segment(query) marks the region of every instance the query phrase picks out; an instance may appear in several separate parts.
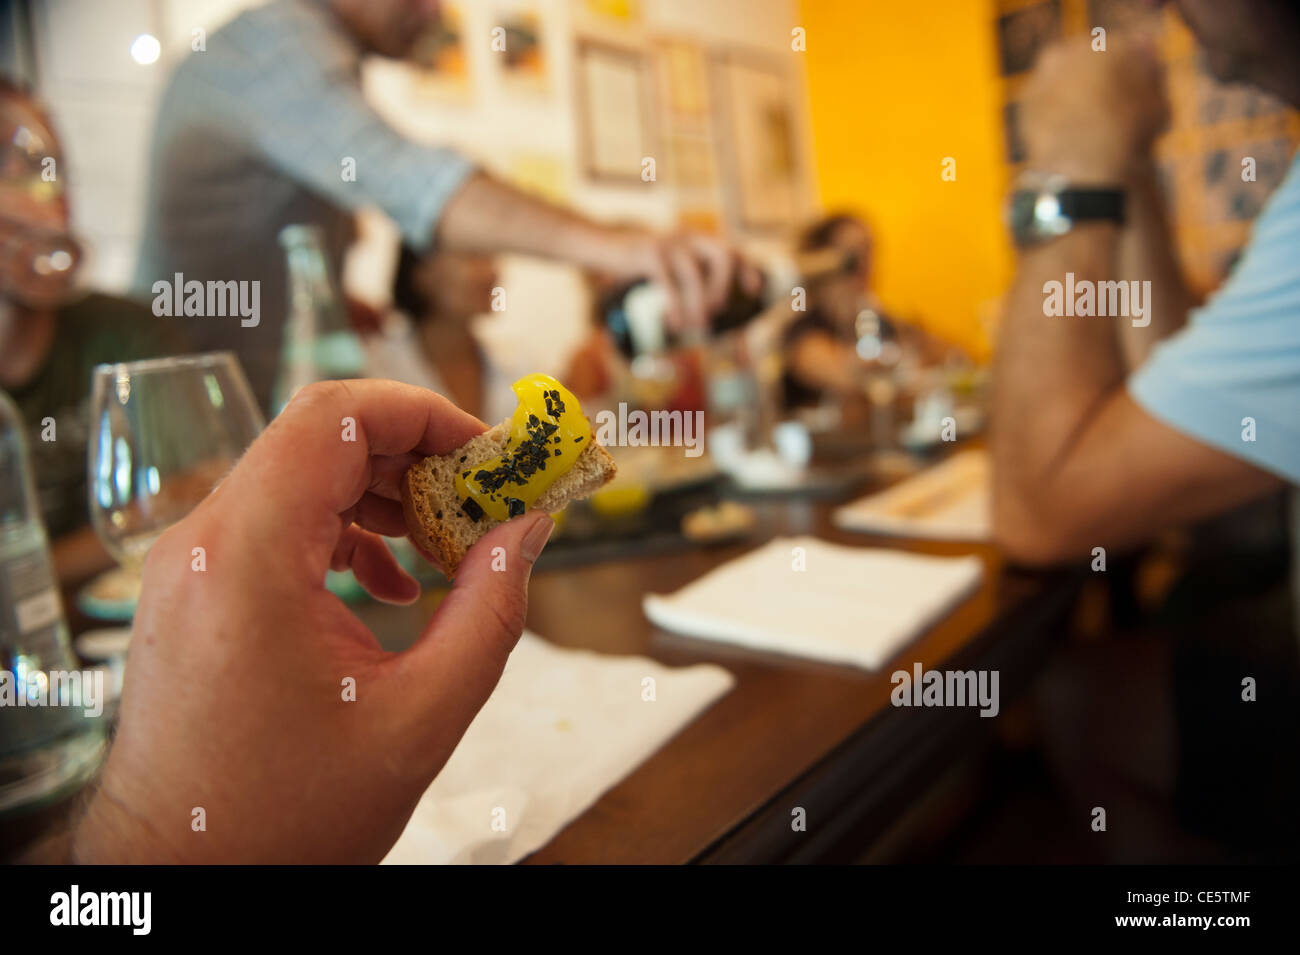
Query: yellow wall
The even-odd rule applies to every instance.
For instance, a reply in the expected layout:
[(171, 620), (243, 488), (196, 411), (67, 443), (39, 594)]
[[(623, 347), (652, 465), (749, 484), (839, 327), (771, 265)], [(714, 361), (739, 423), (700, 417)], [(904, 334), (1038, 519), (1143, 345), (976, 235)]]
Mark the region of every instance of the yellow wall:
[[(904, 317), (915, 316), (926, 327), (986, 357), (987, 344), (980, 317), (988, 318), (993, 300), (1004, 291), (1012, 270), (1011, 248), (1002, 225), (1001, 206), (1006, 184), (992, 0), (800, 0), (801, 23), (806, 27), (806, 53), (816, 172), (821, 202), (829, 211), (849, 209), (866, 215), (876, 229), (875, 288), (887, 308)], [(956, 181), (941, 180), (941, 161), (950, 156), (956, 159)]]

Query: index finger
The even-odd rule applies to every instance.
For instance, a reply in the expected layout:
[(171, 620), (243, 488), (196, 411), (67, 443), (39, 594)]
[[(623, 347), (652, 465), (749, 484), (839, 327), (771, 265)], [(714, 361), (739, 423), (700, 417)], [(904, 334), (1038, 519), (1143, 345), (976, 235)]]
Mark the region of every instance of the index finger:
[(304, 388), (252, 445), (224, 483), (221, 490), (238, 495), (242, 505), (240, 513), (286, 534), (330, 543), (323, 559), (327, 560), (339, 531), (338, 515), (357, 503), (370, 484), (372, 456), (446, 454), (487, 429), (484, 423), (431, 390), (384, 380), (325, 381)]

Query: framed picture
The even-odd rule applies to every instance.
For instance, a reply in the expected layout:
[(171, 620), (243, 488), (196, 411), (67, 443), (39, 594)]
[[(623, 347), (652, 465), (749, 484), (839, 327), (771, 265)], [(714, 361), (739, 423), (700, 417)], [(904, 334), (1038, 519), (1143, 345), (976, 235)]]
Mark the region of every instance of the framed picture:
[(796, 114), (790, 94), (791, 80), (786, 71), (774, 61), (745, 56), (723, 55), (715, 59), (716, 102), (722, 114), (717, 125), (721, 134), (723, 179), (730, 187), (729, 202), (741, 227), (756, 231), (786, 228), (793, 224), (802, 212), (800, 200), (801, 164), (795, 128)]
[(463, 12), (459, 3), (448, 2), (443, 6), (438, 29), (421, 37), (410, 58), (414, 71), (414, 89), (418, 95), (450, 102), (464, 102), (469, 99), (471, 90), (469, 65), (465, 43)]
[(642, 182), (642, 160), (654, 156), (650, 83), (645, 56), (638, 50), (581, 38), (575, 49), (575, 85), (585, 174), (593, 180), (628, 184)]
[(504, 32), (504, 50), (498, 52), (495, 58), (501, 72), (502, 81), (510, 91), (520, 92), (545, 93), (548, 88), (549, 68), (541, 18), (533, 8), (516, 10), (505, 16), (498, 28)]
[(701, 48), (693, 43), (676, 39), (662, 41), (658, 46), (659, 60), (663, 76), (668, 109), (676, 119), (707, 121), (710, 113), (707, 60)]
[(682, 189), (709, 190), (716, 184), (715, 148), (711, 137), (694, 132), (671, 131), (664, 138), (667, 144), (668, 172), (673, 183)]

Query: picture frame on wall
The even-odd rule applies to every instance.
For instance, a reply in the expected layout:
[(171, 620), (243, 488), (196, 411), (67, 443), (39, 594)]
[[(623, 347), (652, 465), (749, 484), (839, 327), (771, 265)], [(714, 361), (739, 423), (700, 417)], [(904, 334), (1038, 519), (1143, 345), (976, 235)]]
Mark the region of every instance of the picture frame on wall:
[(470, 64), (465, 44), (464, 12), (460, 2), (447, 2), (443, 7), (437, 30), (424, 34), (419, 40), (409, 59), (413, 71), (414, 91), (420, 97), (441, 102), (463, 104), (471, 100), (472, 90)]
[(542, 16), (533, 4), (509, 11), (497, 28), (502, 31), (505, 48), (493, 59), (500, 73), (502, 83), (510, 93), (544, 94), (548, 92), (550, 83), (550, 67)]
[(708, 61), (702, 48), (696, 43), (675, 38), (659, 40), (657, 52), (665, 86), (665, 101), (669, 112), (678, 122), (707, 124), (711, 116), (708, 82)]
[(640, 49), (582, 37), (575, 44), (575, 83), (584, 175), (594, 181), (615, 184), (641, 184), (644, 159), (655, 156), (651, 82), (646, 56)]
[(801, 213), (800, 193), (801, 167), (795, 103), (791, 95), (792, 80), (779, 62), (744, 54), (727, 53), (715, 57), (714, 70), (721, 152), (720, 168), (730, 170), (728, 199), (738, 226), (749, 231), (775, 231), (793, 226)]

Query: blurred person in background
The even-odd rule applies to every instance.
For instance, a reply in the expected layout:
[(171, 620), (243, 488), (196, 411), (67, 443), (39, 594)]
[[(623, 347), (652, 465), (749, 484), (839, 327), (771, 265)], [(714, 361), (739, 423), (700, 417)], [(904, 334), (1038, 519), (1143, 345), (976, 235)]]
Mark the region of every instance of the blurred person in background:
[[(945, 347), (917, 328), (898, 321), (886, 313), (872, 287), (873, 236), (865, 221), (851, 214), (837, 212), (808, 226), (798, 241), (796, 259), (816, 263), (817, 278), (807, 280), (808, 309), (786, 326), (783, 338), (783, 389), (786, 408), (814, 407), (829, 397), (840, 401), (861, 399), (863, 372), (871, 361), (897, 362), (905, 349), (916, 360), (927, 363), (941, 359)], [(837, 256), (839, 261), (832, 269), (824, 266), (823, 256)]]
[[(995, 376), (995, 513), (998, 536), (1011, 554), (1031, 564), (1073, 559), (1099, 544), (1120, 548), (1144, 541), (1162, 529), (1208, 516), (1300, 480), (1300, 443), (1295, 414), (1300, 405), (1300, 173), (1295, 166), (1269, 201), (1233, 274), (1205, 306), (1189, 312), (1193, 299), (1182, 276), (1157, 184), (1152, 144), (1168, 119), (1168, 102), (1153, 51), (1138, 40), (1102, 56), (1084, 45), (1059, 46), (1044, 53), (1023, 105), (1029, 168), (1063, 177), (1069, 184), (1122, 196), (1122, 214), (1077, 220), (1057, 238), (1035, 237), (1029, 221), (1000, 333)], [(1179, 5), (1221, 78), (1254, 82), (1300, 107), (1300, 7), (1288, 0), (1256, 0), (1237, 6), (1187, 0)], [(1068, 318), (1045, 315), (1045, 284), (1064, 281), (1067, 271), (1080, 281), (1143, 280), (1151, 282), (1147, 316)]]
[(201, 346), (236, 350), (260, 402), (269, 408), (287, 307), (285, 270), (277, 236), (283, 226), (296, 222), (321, 226), (336, 271), (352, 233), (351, 212), (364, 205), (378, 206), (396, 222), (405, 241), (418, 251), (511, 252), (551, 258), (625, 277), (650, 277), (669, 289), (673, 322), (700, 327), (724, 298), (738, 268), (747, 285), (760, 280), (724, 243), (703, 235), (661, 235), (602, 226), (499, 182), (458, 151), (410, 142), (387, 125), (363, 98), (358, 67), (364, 54), (405, 59), (440, 21), (436, 0), (274, 0), (248, 10), (206, 39), (206, 50), (189, 54), (174, 71), (161, 101), (152, 142), (144, 234), (135, 283), (137, 294), (148, 297), (156, 281), (260, 280), (260, 322), (247, 328), (237, 320), (207, 317), (191, 323)]
[[(1159, 65), (1149, 42), (1112, 37), (1104, 54), (1079, 44), (1045, 50), (1022, 100), (1021, 115), (1030, 171), (1013, 200), (1012, 222), (1021, 253), (998, 338), (993, 401), (993, 516), (996, 539), (1013, 559), (1030, 564), (1093, 561), (1099, 547), (1114, 556), (1172, 528), (1232, 511), (1300, 482), (1300, 170), (1296, 163), (1264, 207), (1239, 262), (1221, 288), (1199, 309), (1182, 278), (1159, 187), (1152, 144), (1167, 122), (1169, 109)], [(1183, 598), (1177, 618), (1165, 611), (1163, 642), (1121, 643), (1113, 660), (1092, 659), (1074, 673), (1092, 673), (1095, 686), (1055, 691), (1054, 701), (1076, 720), (1068, 734), (1081, 800), (1123, 808), (1135, 831), (1154, 832), (1135, 816), (1144, 798), (1168, 793), (1184, 825), (1245, 853), (1295, 851), (1296, 745), (1300, 738), (1299, 684), (1293, 614), (1288, 613), (1283, 570), (1274, 602), (1258, 589), (1236, 604), (1223, 574), (1202, 575), (1177, 595)], [(1300, 108), (1300, 5), (1290, 0), (1180, 0), (1177, 6), (1218, 79), (1255, 84)], [(1066, 317), (1046, 304), (1069, 272), (1075, 285), (1113, 281), (1147, 285), (1142, 312), (1094, 317)], [(1080, 213), (1070, 220), (1055, 213), (1068, 201)], [(1133, 783), (1123, 795), (1112, 787), (1123, 776)]]
[(180, 331), (133, 302), (85, 291), (75, 284), (83, 252), (71, 232), (62, 152), (50, 118), (25, 90), (0, 78), (0, 263), (0, 386), (14, 398), (26, 423), (37, 494), (59, 577), (68, 584), (113, 565), (88, 523), (87, 448), (92, 369), (99, 363), (137, 360), (190, 350)]
[(498, 277), (493, 258), (479, 254), (436, 252), (422, 255), (406, 244), (400, 250), (392, 288), (392, 307), (379, 330), (362, 338), (367, 354), (367, 372), (371, 377), (386, 378), (424, 387), (449, 397), (458, 406), (484, 421), (496, 422), (509, 416), (517, 403), (508, 378), (493, 365), (473, 330), (473, 319), (490, 311)]

